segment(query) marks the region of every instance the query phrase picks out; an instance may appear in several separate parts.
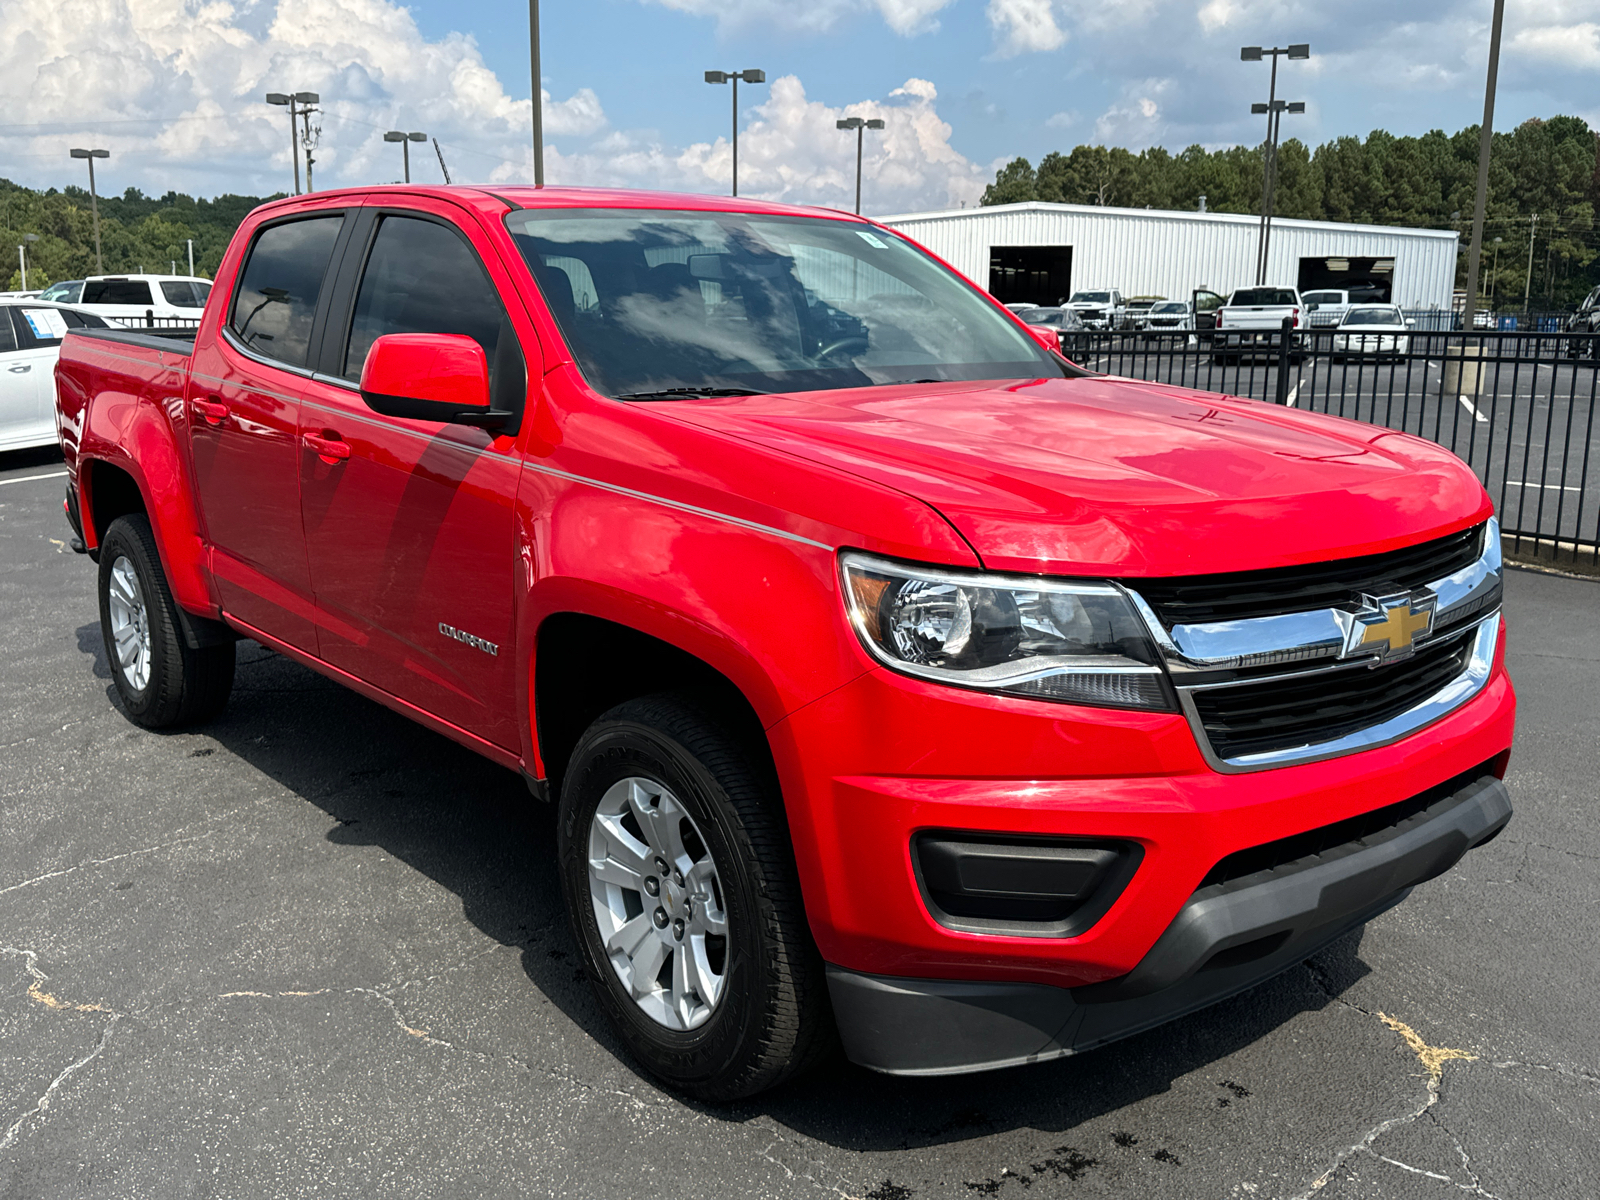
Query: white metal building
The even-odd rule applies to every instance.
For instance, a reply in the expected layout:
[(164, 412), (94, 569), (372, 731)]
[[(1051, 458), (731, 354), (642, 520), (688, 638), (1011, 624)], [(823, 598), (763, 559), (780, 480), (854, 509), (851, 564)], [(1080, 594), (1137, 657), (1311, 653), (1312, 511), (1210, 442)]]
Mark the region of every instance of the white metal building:
[[(1121, 208), (1029, 202), (879, 218), (922, 244), (1006, 302), (1058, 303), (1074, 290), (1117, 287), (1124, 296), (1152, 295), (1185, 300), (1195, 288), (1224, 293), (1253, 283), (1260, 221), (1256, 215)], [(1459, 249), (1457, 232), (1274, 218), (1266, 283), (1305, 291), (1364, 281), (1388, 287), (1389, 299), (1409, 309), (1450, 308)]]

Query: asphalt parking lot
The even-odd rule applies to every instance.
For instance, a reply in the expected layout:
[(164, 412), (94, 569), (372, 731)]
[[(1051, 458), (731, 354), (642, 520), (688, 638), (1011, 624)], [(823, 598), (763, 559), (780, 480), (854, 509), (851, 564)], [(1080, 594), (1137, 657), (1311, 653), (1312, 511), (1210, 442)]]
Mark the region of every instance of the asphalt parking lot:
[(985, 1196), (1334, 1197), (1585, 1197), (1600, 1191), (1600, 583), (1512, 570), (1507, 578), (1512, 671), (1523, 705), (1508, 782), (1518, 811), (1506, 833), (1365, 929), (1259, 989), (1164, 1028), (1081, 1057), (1009, 1072), (942, 1080), (891, 1080), (838, 1062), (772, 1096), (724, 1108), (681, 1102), (634, 1071), (579, 979), (553, 868), (553, 823), (515, 776), (251, 643), (241, 643), (233, 704), (215, 725), (165, 736), (139, 730), (118, 712), (100, 640), (92, 564), (67, 550), (58, 457), (0, 454), (0, 1198), (852, 1196), (882, 1200)]

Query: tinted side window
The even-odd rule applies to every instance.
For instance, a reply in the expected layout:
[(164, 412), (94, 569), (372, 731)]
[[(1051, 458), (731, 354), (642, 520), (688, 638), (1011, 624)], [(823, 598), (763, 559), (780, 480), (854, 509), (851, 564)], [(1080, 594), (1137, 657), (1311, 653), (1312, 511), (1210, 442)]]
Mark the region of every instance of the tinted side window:
[(495, 407), (520, 413), (526, 382), (524, 360), (492, 282), (468, 244), (450, 228), (437, 222), (400, 216), (384, 216), (373, 241), (356, 298), (342, 375), (357, 383), (372, 344), (379, 336), (403, 333), (444, 333), (470, 336), (482, 346), (489, 364), (491, 393)]
[(173, 306), (187, 308), (203, 308), (205, 299), (206, 291), (190, 281), (162, 281), (160, 287), (165, 300)]
[(290, 365), (305, 367), (315, 311), (333, 249), (343, 221), (342, 214), (304, 219), (268, 227), (257, 236), (241, 276), (229, 323), (234, 334), (252, 350)]
[(149, 305), (153, 303), (149, 283), (142, 280), (106, 279), (86, 282), (82, 304), (116, 304)]

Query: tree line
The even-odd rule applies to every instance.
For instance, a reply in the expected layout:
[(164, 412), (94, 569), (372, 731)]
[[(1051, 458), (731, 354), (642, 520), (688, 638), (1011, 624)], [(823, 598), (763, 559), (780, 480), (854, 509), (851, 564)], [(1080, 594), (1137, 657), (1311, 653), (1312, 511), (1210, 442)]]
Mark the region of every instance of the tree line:
[[(1481, 291), (1501, 308), (1520, 307), (1526, 290), (1532, 308), (1574, 304), (1600, 281), (1600, 237), (1593, 222), (1600, 192), (1596, 147), (1600, 135), (1577, 116), (1530, 120), (1492, 138)], [(1383, 131), (1337, 138), (1312, 149), (1294, 137), (1279, 145), (1274, 212), (1280, 217), (1458, 230), (1463, 234), (1457, 286), (1464, 285), (1477, 173), (1479, 126), (1448, 135), (1438, 129), (1418, 137), (1398, 137)], [(1136, 153), (1117, 147), (1079, 145), (1069, 153), (1049, 152), (1036, 166), (1020, 157), (1001, 168), (981, 199), (983, 205), (1036, 201), (1194, 211), (1204, 195), (1208, 210), (1258, 214), (1262, 196), (1264, 146), (1235, 146), (1210, 151), (1197, 144), (1175, 155), (1158, 146)]]
[(222, 195), (208, 201), (171, 191), (160, 197), (148, 197), (135, 187), (118, 196), (98, 197), (104, 272), (96, 272), (92, 214), (88, 190), (76, 187), (38, 191), (0, 179), (0, 247), (10, 252), (9, 270), (0, 269), (0, 280), (10, 278), (0, 290), (20, 290), (21, 274), (16, 248), (30, 232), (39, 239), (27, 244), (28, 288), (33, 291), (54, 282), (77, 279), (96, 273), (167, 272), (188, 273), (188, 241), (193, 240), (195, 274), (212, 278), (235, 231), (249, 211), (272, 197)]

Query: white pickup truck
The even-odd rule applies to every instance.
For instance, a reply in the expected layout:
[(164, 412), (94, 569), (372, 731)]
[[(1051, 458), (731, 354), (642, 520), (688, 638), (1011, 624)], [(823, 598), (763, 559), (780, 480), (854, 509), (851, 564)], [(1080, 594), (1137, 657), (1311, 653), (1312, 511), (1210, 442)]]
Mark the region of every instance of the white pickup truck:
[[(1212, 341), (1213, 362), (1237, 361), (1246, 356), (1278, 353), (1284, 319), (1290, 319), (1292, 330), (1299, 331), (1307, 327), (1307, 312), (1299, 293), (1293, 288), (1259, 286), (1235, 290), (1226, 305), (1217, 310), (1215, 330)], [(1302, 337), (1297, 331), (1291, 348), (1295, 362), (1303, 358)]]

